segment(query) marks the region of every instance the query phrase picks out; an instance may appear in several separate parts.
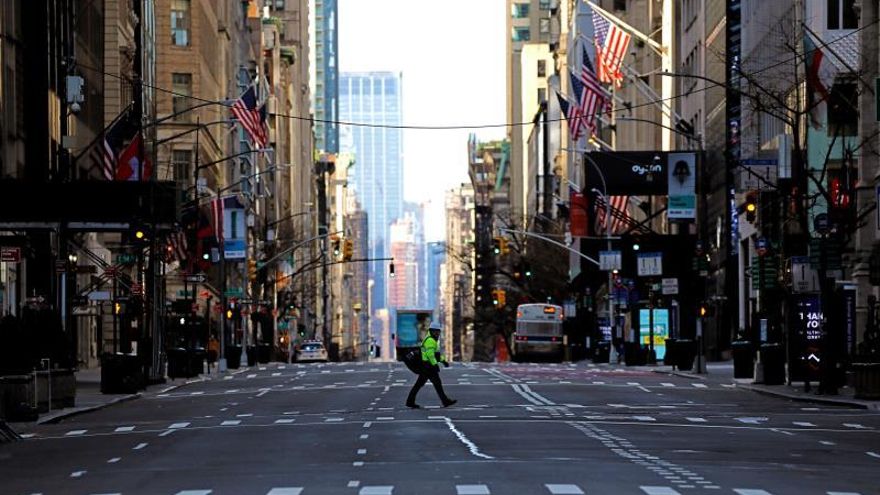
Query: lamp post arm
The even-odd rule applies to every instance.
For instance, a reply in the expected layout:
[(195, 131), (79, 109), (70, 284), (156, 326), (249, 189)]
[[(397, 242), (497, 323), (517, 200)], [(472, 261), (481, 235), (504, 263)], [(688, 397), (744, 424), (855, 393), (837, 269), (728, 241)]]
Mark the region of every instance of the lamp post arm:
[(586, 259), (597, 266), (601, 266), (599, 262), (588, 256), (567, 246), (564, 244), (541, 235), (526, 231), (522, 231), (503, 228), (499, 228), (500, 231), (519, 234), (540, 239), (560, 247), (585, 259)]
[(298, 243), (290, 247), (283, 250), (264, 262), (264, 266), (265, 266), (275, 261), (281, 257), (289, 253), (294, 251), (300, 247), (306, 244), (315, 240), (333, 235), (341, 234), (343, 231), (337, 231), (319, 235), (305, 240)]

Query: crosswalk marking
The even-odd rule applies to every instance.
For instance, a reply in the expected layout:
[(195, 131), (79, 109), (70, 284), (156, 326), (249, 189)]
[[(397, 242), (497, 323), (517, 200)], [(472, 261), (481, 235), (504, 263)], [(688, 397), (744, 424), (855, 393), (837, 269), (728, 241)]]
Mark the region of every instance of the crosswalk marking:
[(640, 421), (643, 421), (652, 422), (657, 420), (653, 417), (649, 416), (633, 416), (633, 419)]
[(640, 486), (640, 489), (648, 495), (680, 495), (680, 493), (673, 489), (668, 487), (650, 486)]
[(456, 485), (457, 495), (489, 495), (491, 493), (486, 485)]
[(88, 430), (71, 430), (66, 433), (65, 436), (77, 436), (85, 434)]
[(704, 418), (698, 417), (687, 417), (686, 419), (691, 422), (698, 423), (704, 423), (708, 421)]
[(122, 426), (124, 427), (119, 427), (114, 430), (116, 432), (130, 432), (134, 430), (136, 428), (133, 426)]
[(144, 448), (149, 444), (145, 443), (139, 443), (137, 446), (133, 447), (133, 450), (140, 450)]
[(266, 495), (300, 495), (303, 490), (303, 487), (285, 487), (283, 488), (272, 488)]
[(859, 429), (866, 429), (866, 427), (861, 424), (851, 423), (843, 423), (843, 426), (850, 428)]
[(279, 419), (275, 421), (275, 424), (291, 424), (295, 422), (295, 419), (289, 418), (282, 418), (284, 419)]
[(239, 420), (226, 420), (221, 423), (221, 426), (236, 426), (240, 424), (242, 422)]
[(169, 426), (168, 429), (176, 429), (185, 428), (189, 426), (191, 424), (188, 422), (180, 422), (178, 423), (174, 423)]
[(365, 486), (360, 489), (359, 495), (392, 495), (393, 490), (394, 486)]
[(664, 382), (660, 384), (664, 387), (675, 387), (675, 384), (667, 382)]
[(829, 491), (828, 493), (827, 491), (827, 495), (860, 495), (860, 493), (856, 492), (833, 492)]
[(808, 422), (793, 422), (794, 425), (804, 427), (815, 427), (816, 425), (812, 423)]
[(212, 490), (182, 490), (184, 491), (180, 491), (175, 495), (210, 495), (212, 492)]
[(707, 385), (700, 383), (694, 383), (691, 385), (697, 388), (707, 388)]
[(768, 492), (764, 490), (756, 489), (733, 489), (739, 495), (773, 495)]
[(545, 484), (545, 486), (551, 494), (556, 495), (584, 495), (584, 493), (577, 485), (567, 484)]

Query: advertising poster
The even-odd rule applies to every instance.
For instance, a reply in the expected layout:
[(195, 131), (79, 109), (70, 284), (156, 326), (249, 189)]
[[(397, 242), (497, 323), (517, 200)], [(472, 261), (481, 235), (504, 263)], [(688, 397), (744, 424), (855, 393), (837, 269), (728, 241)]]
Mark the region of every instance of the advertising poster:
[[(665, 342), (669, 335), (669, 309), (653, 309), (654, 343), (654, 348), (657, 360), (662, 360), (665, 355)], [(643, 347), (649, 347), (650, 339), (650, 314), (648, 309), (641, 309), (639, 313), (640, 342)]]

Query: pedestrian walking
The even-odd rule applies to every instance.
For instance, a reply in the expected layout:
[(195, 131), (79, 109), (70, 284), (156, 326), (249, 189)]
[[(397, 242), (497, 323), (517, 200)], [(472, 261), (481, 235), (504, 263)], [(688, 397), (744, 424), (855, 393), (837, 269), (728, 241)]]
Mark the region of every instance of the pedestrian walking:
[(434, 387), (444, 407), (449, 407), (458, 401), (449, 398), (444, 392), (439, 373), (439, 363), (442, 363), (445, 367), (449, 367), (449, 363), (442, 355), (439, 350), (439, 338), (441, 331), (440, 325), (436, 322), (432, 322), (429, 328), (429, 334), (426, 336), (421, 345), (421, 368), (418, 373), (418, 377), (409, 394), (406, 402), (406, 406), (412, 408), (417, 408), (421, 407), (415, 401), (419, 390), (430, 380)]

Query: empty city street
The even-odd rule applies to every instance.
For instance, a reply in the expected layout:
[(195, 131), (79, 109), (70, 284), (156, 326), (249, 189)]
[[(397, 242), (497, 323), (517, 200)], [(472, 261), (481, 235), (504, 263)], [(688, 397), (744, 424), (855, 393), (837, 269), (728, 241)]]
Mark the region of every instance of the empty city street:
[(3, 494), (307, 494), (626, 494), (663, 495), (706, 493), (749, 495), (880, 493), (880, 415), (866, 410), (791, 402), (762, 396), (720, 380), (697, 380), (639, 369), (587, 364), (457, 364), (441, 373), (448, 392), (459, 404), (443, 409), (430, 385), (420, 392), (418, 411), (403, 406), (414, 375), (398, 363), (333, 363), (329, 364), (270, 364), (168, 389), (157, 387), (140, 398), (50, 424), (18, 428), (24, 439), (0, 446), (0, 476)]

